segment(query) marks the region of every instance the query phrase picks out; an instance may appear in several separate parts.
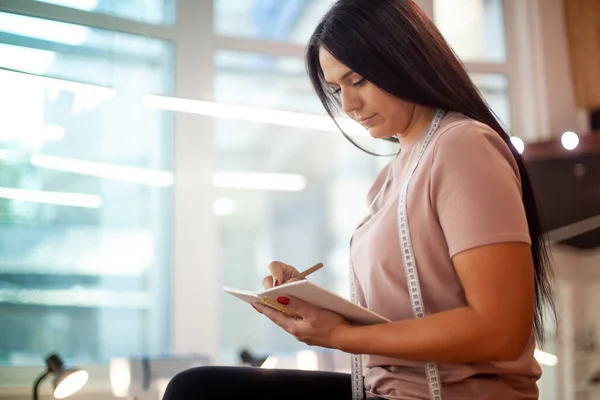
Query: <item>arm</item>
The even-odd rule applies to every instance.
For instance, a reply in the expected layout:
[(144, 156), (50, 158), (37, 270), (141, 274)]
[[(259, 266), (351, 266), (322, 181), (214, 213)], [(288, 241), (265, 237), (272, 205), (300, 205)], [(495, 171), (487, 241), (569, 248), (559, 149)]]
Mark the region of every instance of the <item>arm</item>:
[(372, 354), (417, 361), (429, 361), (449, 363), (514, 360), (522, 353), (531, 335), (533, 323), (534, 283), (532, 258), (529, 245), (522, 243), (503, 243), (475, 248), (458, 254), (453, 259), (454, 265), (465, 290), (468, 306), (427, 316), (423, 318), (362, 327), (342, 324), (334, 332), (331, 340), (332, 346), (349, 353)]

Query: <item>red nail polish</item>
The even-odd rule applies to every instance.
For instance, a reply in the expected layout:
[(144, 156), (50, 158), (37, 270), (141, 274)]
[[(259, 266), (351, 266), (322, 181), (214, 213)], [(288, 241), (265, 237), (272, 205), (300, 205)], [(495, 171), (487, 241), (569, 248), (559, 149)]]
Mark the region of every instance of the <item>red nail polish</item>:
[(276, 278), (273, 282), (273, 287), (275, 287), (279, 285), (279, 282)]
[(289, 298), (282, 296), (278, 297), (276, 298), (278, 299), (276, 299), (278, 303), (285, 305), (289, 304)]

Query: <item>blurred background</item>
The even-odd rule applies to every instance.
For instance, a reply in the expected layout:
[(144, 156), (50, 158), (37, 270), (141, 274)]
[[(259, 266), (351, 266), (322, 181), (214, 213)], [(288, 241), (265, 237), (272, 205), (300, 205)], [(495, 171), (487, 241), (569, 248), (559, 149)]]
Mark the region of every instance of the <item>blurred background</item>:
[[(72, 398), (107, 399), (117, 397), (158, 398), (172, 371), (163, 365), (179, 360), (178, 369), (197, 363), (238, 365), (244, 348), (259, 357), (270, 356), (271, 367), (348, 371), (349, 359), (343, 354), (302, 345), (221, 289), (222, 285), (251, 290), (258, 288), (271, 260), (282, 260), (302, 270), (320, 261), (326, 266), (311, 279), (341, 295), (348, 296), (348, 242), (353, 229), (366, 213), (365, 196), (376, 174), (390, 159), (363, 154), (343, 138), (326, 116), (311, 88), (303, 64), (304, 45), (317, 22), (334, 1), (321, 0), (0, 0), (0, 399), (28, 399), (34, 379), (45, 368), (44, 359), (51, 351), (89, 372), (89, 383)], [(548, 225), (557, 279), (558, 324), (548, 324), (548, 344), (537, 353), (545, 374), (539, 383), (542, 399), (600, 399), (596, 376), (600, 369), (596, 322), (600, 320), (600, 141), (599, 128), (600, 86), (600, 3), (596, 0), (422, 0), (417, 3), (430, 15), (465, 65), (490, 106), (513, 135), (513, 143), (528, 161)], [(349, 133), (367, 148), (388, 155), (394, 148), (370, 139), (366, 132), (348, 123)], [(135, 383), (139, 359), (154, 362), (156, 382)], [(114, 383), (119, 360), (126, 364), (129, 392), (117, 393)], [(50, 384), (41, 393), (51, 394)]]

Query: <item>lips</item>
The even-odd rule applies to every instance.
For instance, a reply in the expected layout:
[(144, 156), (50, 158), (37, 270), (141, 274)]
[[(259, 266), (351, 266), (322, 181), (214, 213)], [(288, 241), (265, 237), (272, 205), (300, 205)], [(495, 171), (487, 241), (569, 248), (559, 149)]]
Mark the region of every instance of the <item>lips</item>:
[(359, 122), (364, 125), (368, 124), (376, 114), (372, 114), (372, 115), (365, 117), (361, 117), (359, 118)]

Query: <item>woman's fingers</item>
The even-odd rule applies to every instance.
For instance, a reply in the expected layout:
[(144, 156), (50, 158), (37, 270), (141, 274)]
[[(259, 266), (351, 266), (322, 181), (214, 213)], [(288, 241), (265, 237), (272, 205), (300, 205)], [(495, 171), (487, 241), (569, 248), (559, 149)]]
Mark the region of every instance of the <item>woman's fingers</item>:
[(271, 273), (272, 279), (272, 287), (277, 286), (287, 281), (297, 274), (298, 272), (295, 268), (289, 265), (279, 261), (274, 261), (269, 264), (269, 269)]
[(264, 289), (268, 289), (273, 287), (273, 277), (272, 275), (268, 275), (263, 279), (262, 284)]

